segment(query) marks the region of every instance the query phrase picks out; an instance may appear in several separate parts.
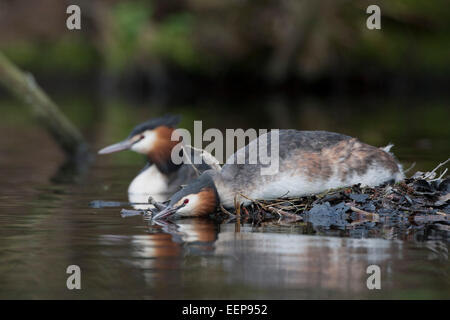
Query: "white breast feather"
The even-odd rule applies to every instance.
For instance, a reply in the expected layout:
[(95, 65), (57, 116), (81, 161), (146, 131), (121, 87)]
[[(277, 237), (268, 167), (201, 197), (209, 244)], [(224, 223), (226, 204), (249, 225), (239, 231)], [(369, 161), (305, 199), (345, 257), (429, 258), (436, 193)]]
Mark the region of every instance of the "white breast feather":
[[(283, 197), (298, 197), (321, 193), (333, 189), (350, 186), (360, 183), (363, 186), (376, 186), (390, 180), (400, 181), (404, 177), (401, 171), (393, 174), (388, 170), (382, 167), (376, 165), (369, 168), (364, 174), (360, 175), (356, 173), (344, 180), (335, 173), (330, 178), (325, 180), (317, 179), (310, 179), (306, 176), (298, 171), (288, 172), (284, 172), (274, 176), (264, 176), (261, 182), (260, 186), (243, 194), (252, 199), (263, 199), (268, 200)], [(226, 194), (221, 194), (221, 198), (222, 204), (226, 207), (234, 207), (234, 195), (224, 190)], [(250, 201), (241, 197), (240, 201), (248, 205)]]
[(368, 169), (366, 173), (360, 175), (356, 173), (352, 176), (344, 180), (335, 174), (326, 180), (315, 179), (311, 180), (307, 177), (298, 173), (285, 173), (278, 176), (275, 180), (256, 190), (251, 195), (252, 198), (261, 199), (274, 199), (280, 197), (296, 197), (320, 193), (330, 189), (334, 189), (349, 186), (360, 183), (363, 186), (369, 186), (371, 187), (379, 185), (389, 180), (393, 179), (397, 182), (401, 178), (401, 174), (393, 175), (390, 171), (379, 166), (373, 166)]
[(133, 180), (130, 185), (128, 189), (128, 193), (139, 194), (147, 194), (152, 195), (167, 192), (168, 186), (168, 178), (163, 174), (159, 171), (155, 165), (150, 165), (147, 169), (143, 171), (137, 176)]

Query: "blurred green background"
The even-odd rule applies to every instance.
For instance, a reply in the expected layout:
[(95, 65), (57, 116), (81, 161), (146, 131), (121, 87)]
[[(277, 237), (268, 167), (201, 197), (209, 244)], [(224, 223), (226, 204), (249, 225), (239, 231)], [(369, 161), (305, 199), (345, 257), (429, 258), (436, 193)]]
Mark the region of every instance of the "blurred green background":
[[(182, 126), (190, 129), (194, 119), (203, 119), (205, 127), (230, 128), (288, 128), (337, 131), (357, 136), (365, 142), (377, 145), (395, 142), (399, 159), (407, 165), (418, 160), (420, 170), (428, 169), (438, 161), (446, 159), (450, 153), (449, 140), (450, 101), (448, 91), (450, 80), (450, 7), (447, 0), (423, 1), (417, 0), (361, 1), (339, 0), (264, 0), (258, 1), (178, 0), (128, 1), (98, 0), (75, 1), (45, 0), (36, 1), (14, 0), (0, 0), (0, 50), (21, 68), (33, 74), (39, 83), (84, 133), (94, 147), (122, 138), (136, 123), (167, 112), (183, 114)], [(28, 125), (26, 109), (17, 109), (0, 87), (0, 103), (6, 112), (0, 124)], [(81, 7), (81, 30), (67, 30), (66, 25), (66, 7), (75, 3)], [(381, 7), (381, 30), (368, 30), (366, 26), (366, 7), (375, 3)], [(116, 157), (127, 161), (141, 159), (135, 155), (123, 154)], [(107, 128), (97, 136), (99, 124)]]
[[(273, 84), (285, 84), (296, 79), (315, 85), (324, 80), (362, 86), (378, 85), (372, 81), (388, 80), (390, 84), (381, 84), (391, 87), (398, 85), (399, 79), (416, 79), (408, 83), (429, 83), (423, 77), (447, 80), (450, 69), (450, 7), (447, 0), (424, 1), (420, 0), (369, 1), (331, 0), (314, 1), (308, 0), (273, 0), (251, 1), (188, 0), (110, 1), (106, 0), (80, 1), (42, 0), (33, 2), (22, 0), (0, 0), (0, 49), (22, 68), (43, 76), (90, 77), (100, 74), (120, 78), (144, 77), (155, 85), (177, 79), (197, 81), (204, 79), (239, 80), (244, 83)], [(82, 27), (81, 31), (69, 31), (66, 27), (66, 9), (69, 4), (77, 4), (81, 7)], [(382, 15), (382, 30), (368, 30), (366, 26), (366, 8), (371, 4), (380, 5)]]

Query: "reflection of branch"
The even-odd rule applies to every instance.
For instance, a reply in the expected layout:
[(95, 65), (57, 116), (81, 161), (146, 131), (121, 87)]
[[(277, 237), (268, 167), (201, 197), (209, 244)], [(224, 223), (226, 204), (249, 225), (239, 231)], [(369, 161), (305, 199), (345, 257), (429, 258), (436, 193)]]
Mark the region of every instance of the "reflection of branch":
[(73, 157), (80, 154), (86, 150), (86, 144), (81, 134), (78, 130), (61, 112), (58, 107), (46, 94), (38, 85), (30, 74), (25, 74), (20, 70), (5, 56), (0, 51), (0, 81), (6, 89), (30, 107), (39, 121), (53, 137), (67, 155)]

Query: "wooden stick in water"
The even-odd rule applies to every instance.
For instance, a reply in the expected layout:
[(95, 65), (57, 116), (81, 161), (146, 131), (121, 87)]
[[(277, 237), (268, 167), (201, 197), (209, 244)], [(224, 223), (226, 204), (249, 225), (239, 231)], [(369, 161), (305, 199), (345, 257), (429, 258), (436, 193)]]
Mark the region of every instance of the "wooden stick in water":
[(0, 81), (6, 89), (23, 102), (30, 107), (37, 119), (56, 141), (68, 156), (73, 157), (84, 154), (87, 149), (87, 145), (83, 137), (80, 132), (68, 119), (60, 110), (57, 106), (39, 86), (31, 74), (27, 74), (23, 72), (18, 68), (5, 56), (0, 51)]

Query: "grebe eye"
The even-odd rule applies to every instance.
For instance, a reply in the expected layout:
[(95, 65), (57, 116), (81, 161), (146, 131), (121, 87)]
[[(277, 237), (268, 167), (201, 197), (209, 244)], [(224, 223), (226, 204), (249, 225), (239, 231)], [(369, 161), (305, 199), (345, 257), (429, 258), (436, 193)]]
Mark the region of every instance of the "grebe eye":
[(189, 203), (189, 199), (186, 199), (182, 202), (185, 204)]

